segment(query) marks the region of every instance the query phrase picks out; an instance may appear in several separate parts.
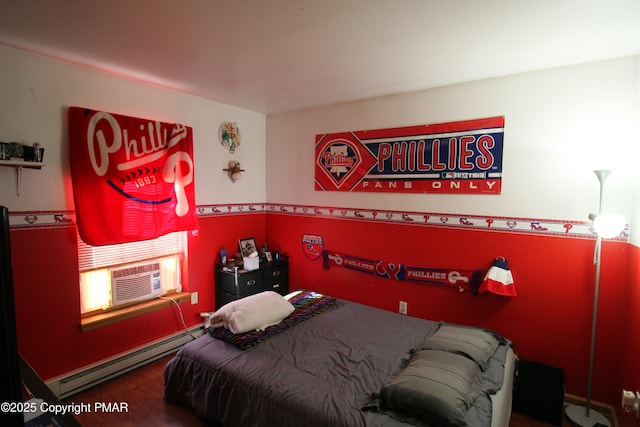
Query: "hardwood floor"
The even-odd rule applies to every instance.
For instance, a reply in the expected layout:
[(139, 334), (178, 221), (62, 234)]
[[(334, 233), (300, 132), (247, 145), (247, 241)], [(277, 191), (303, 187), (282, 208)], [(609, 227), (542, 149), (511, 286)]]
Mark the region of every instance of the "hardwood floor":
[[(527, 417), (523, 415), (513, 412), (511, 418), (510, 422), (509, 427), (549, 427), (553, 425)], [(564, 419), (561, 427), (574, 427), (565, 419)]]
[[(109, 381), (68, 398), (64, 403), (89, 404), (92, 409), (74, 417), (85, 427), (96, 427), (117, 426), (127, 427), (132, 426), (204, 427), (209, 425), (198, 418), (187, 408), (163, 401), (163, 372), (165, 366), (172, 356), (168, 356)], [(107, 413), (93, 410), (96, 402), (108, 404), (124, 402), (128, 407), (128, 411)]]
[[(166, 363), (170, 360), (170, 356), (158, 360), (138, 369), (68, 398), (64, 403), (87, 404), (92, 410), (77, 415), (76, 419), (85, 427), (103, 427), (110, 426), (127, 427), (132, 426), (205, 427), (210, 425), (197, 418), (189, 409), (163, 401), (163, 373)], [(550, 427), (547, 424), (513, 412), (509, 427)], [(102, 412), (94, 410), (96, 402), (105, 404), (124, 403), (122, 412)], [(565, 420), (563, 427), (570, 425)]]

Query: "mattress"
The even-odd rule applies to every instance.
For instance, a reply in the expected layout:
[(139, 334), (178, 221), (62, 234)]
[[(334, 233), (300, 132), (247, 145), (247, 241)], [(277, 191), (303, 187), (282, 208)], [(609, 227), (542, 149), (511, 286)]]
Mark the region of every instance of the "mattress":
[[(262, 426), (373, 427), (378, 426), (405, 427), (413, 425), (441, 427), (413, 415), (408, 416), (379, 404), (382, 390), (405, 371), (427, 338), (434, 336), (443, 323), (398, 314), (337, 298), (329, 308), (320, 313), (268, 337), (245, 351), (230, 343), (207, 334), (185, 345), (165, 367), (165, 400), (190, 407), (201, 419), (226, 426)], [(507, 427), (510, 418), (515, 356), (508, 340), (503, 340), (482, 371), (482, 390), (465, 411), (463, 425), (475, 427)]]

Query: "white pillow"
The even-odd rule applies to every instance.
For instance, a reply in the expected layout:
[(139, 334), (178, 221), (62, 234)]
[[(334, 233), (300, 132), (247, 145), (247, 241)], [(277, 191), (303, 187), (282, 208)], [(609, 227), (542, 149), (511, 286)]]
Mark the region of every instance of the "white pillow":
[(273, 291), (265, 291), (260, 293), (248, 296), (231, 302), (224, 305), (210, 316), (210, 325), (213, 327), (225, 327), (235, 334), (247, 332), (253, 330), (263, 330), (267, 327), (279, 323), (294, 311), (293, 305), (286, 300), (279, 294)]

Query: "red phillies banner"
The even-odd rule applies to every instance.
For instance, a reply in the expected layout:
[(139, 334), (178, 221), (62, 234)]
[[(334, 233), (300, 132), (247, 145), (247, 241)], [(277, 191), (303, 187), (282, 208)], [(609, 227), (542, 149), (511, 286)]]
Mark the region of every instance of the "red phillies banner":
[(381, 192), (406, 193), (465, 194), (500, 194), (502, 185), (502, 160), (504, 125), (505, 120), (502, 116), (463, 121), (406, 127), (322, 134), (316, 135), (315, 156), (315, 190), (320, 191)]
[(152, 239), (171, 232), (197, 229), (197, 214), (195, 208), (195, 195), (192, 128), (182, 125), (137, 118), (77, 107), (70, 107), (68, 115), (70, 164), (78, 230), (81, 237), (86, 243), (96, 246)]

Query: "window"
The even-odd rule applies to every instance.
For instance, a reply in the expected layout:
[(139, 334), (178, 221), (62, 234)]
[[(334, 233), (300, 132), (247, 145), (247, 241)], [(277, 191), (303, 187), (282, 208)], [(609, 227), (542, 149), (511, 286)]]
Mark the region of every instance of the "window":
[(154, 263), (159, 264), (161, 294), (182, 291), (180, 264), (182, 255), (186, 246), (183, 242), (186, 237), (185, 232), (174, 232), (152, 240), (104, 246), (92, 246), (85, 244), (78, 235), (78, 254), (80, 277), (80, 288), (81, 312), (83, 316), (115, 307), (112, 292), (112, 271), (120, 270), (129, 266), (142, 266)]

